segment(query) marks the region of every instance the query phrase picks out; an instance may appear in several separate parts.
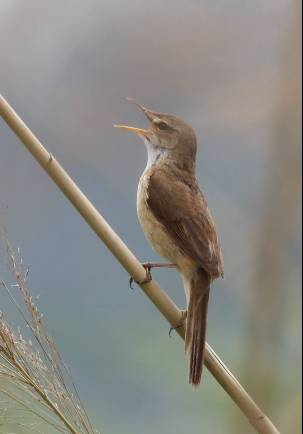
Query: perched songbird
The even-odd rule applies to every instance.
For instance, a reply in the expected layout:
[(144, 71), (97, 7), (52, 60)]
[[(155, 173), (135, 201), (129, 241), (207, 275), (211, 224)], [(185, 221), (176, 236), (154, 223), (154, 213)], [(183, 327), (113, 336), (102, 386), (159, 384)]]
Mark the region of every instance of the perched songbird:
[(197, 145), (196, 137), (192, 128), (180, 118), (164, 113), (158, 113), (137, 104), (151, 123), (149, 129), (143, 129), (120, 125), (116, 126), (135, 133), (144, 140), (148, 155), (147, 165), (139, 181), (137, 197), (137, 211), (139, 220), (145, 235), (156, 252), (173, 263), (181, 274), (184, 285), (187, 303), (187, 310), (185, 344), (185, 349), (189, 356), (189, 382), (194, 386), (199, 385), (202, 371), (206, 331), (207, 313), (210, 285), (213, 280), (223, 275), (223, 262), (219, 239), (216, 231), (215, 224), (203, 195), (199, 188), (195, 174), (195, 165)]

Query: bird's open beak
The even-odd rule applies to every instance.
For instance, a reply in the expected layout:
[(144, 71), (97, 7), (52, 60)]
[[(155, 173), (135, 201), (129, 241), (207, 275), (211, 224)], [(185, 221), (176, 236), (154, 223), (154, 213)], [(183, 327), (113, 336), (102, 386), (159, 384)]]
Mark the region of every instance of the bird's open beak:
[(148, 120), (152, 122), (154, 118), (154, 113), (150, 110), (145, 107), (134, 100), (133, 98), (127, 97), (126, 100), (137, 106), (145, 115), (148, 119)]
[(149, 132), (147, 131), (149, 130), (134, 127), (123, 125), (114, 125), (115, 128), (119, 128), (124, 130), (132, 132), (143, 138), (148, 137)]
[[(149, 141), (151, 132), (150, 130), (142, 129), (134, 127), (122, 125), (114, 125), (114, 127), (124, 129), (124, 130), (132, 132), (136, 134), (142, 138), (147, 138)], [(148, 119), (148, 120), (152, 122), (155, 116), (153, 112), (145, 107), (136, 102), (134, 99), (130, 98), (126, 98), (128, 101), (136, 105), (145, 115)]]

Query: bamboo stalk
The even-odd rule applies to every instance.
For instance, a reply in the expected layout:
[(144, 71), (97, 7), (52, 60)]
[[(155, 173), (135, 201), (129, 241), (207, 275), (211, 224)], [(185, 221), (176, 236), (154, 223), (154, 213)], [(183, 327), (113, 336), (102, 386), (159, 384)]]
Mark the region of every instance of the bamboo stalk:
[[(0, 114), (24, 145), (70, 201), (97, 235), (104, 243), (128, 273), (136, 281), (143, 281), (146, 276), (146, 271), (138, 260), (114, 231), (61, 166), (54, 156), (47, 151), (4, 98), (0, 94)], [(205, 364), (208, 369), (239, 408), (259, 434), (279, 434), (278, 430), (253, 400), (208, 344), (206, 344), (205, 359)], [(182, 316), (181, 312), (176, 305), (154, 279), (146, 284), (140, 285), (143, 291), (162, 314), (173, 327), (180, 323)], [(184, 340), (184, 326), (176, 330)]]

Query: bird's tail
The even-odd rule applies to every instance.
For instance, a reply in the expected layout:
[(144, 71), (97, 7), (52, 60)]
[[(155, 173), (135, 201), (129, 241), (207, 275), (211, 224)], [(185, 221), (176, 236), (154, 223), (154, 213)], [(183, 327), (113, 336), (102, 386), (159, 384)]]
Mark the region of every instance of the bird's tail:
[(206, 331), (208, 302), (210, 285), (210, 279), (207, 273), (202, 269), (198, 269), (187, 283), (188, 283), (189, 299), (186, 324), (185, 349), (189, 356), (189, 383), (195, 386), (199, 385), (201, 378), (204, 356), (204, 351)]

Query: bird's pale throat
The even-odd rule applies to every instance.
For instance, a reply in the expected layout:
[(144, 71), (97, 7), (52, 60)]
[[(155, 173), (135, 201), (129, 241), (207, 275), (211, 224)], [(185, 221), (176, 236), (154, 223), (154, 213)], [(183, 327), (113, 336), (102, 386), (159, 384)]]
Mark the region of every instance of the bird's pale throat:
[(167, 157), (167, 151), (166, 149), (154, 144), (150, 141), (148, 140), (144, 140), (144, 141), (147, 151), (148, 156), (146, 169), (150, 168), (153, 165), (158, 163), (162, 160)]

